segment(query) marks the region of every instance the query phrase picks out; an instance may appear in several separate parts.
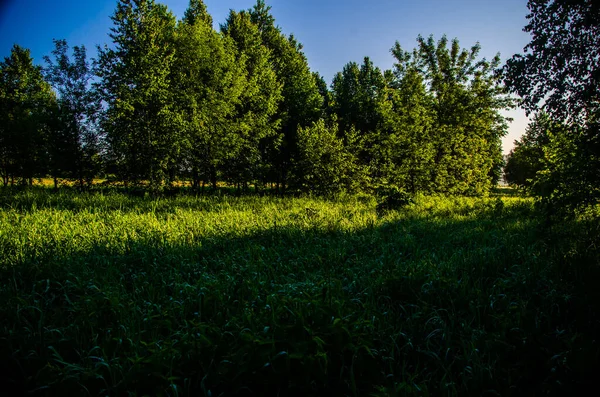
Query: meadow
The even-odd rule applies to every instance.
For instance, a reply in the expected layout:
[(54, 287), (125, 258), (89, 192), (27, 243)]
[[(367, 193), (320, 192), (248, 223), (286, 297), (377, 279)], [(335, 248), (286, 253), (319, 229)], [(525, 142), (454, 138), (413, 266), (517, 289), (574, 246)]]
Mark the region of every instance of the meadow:
[(599, 216), (584, 213), (572, 220), (556, 222), (541, 215), (530, 198), (501, 193), (479, 198), (420, 196), (400, 210), (378, 211), (376, 198), (366, 195), (347, 195), (334, 198), (233, 196), (131, 197), (119, 192), (78, 193), (39, 187), (20, 191), (0, 189), (0, 380), (4, 392), (13, 391), (17, 395), (90, 395), (235, 396), (258, 395), (425, 396), (522, 396), (574, 395), (595, 384), (600, 360)]

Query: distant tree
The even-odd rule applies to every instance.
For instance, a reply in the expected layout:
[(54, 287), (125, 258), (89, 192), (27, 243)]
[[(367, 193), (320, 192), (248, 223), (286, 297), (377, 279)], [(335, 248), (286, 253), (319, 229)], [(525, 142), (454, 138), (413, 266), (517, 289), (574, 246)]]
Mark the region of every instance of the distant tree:
[(240, 147), (235, 156), (230, 157), (224, 175), (231, 181), (244, 185), (253, 180), (259, 185), (276, 180), (277, 170), (274, 159), (279, 152), (283, 137), (280, 128), (282, 115), (278, 111), (280, 102), (282, 98), (282, 85), (277, 79), (277, 75), (271, 62), (271, 50), (264, 44), (258, 25), (253, 22), (251, 14), (245, 11), (237, 12), (231, 11), (226, 22), (221, 27), (223, 34), (232, 40), (237, 51), (236, 64), (245, 65), (246, 81), (236, 112), (237, 128), (240, 139)]
[(91, 81), (93, 73), (87, 61), (85, 47), (73, 46), (73, 61), (68, 56), (69, 47), (66, 40), (54, 40), (55, 48), (52, 53), (54, 57), (54, 62), (49, 56), (43, 57), (47, 65), (44, 69), (46, 80), (51, 84), (58, 96), (57, 101), (57, 109), (55, 122), (50, 131), (48, 146), (50, 158), (50, 170), (54, 178), (56, 187), (58, 177), (77, 180), (80, 187), (91, 184), (93, 177), (98, 174), (100, 163), (100, 138), (97, 120), (99, 110), (97, 98), (91, 87)]
[(172, 89), (171, 70), (175, 55), (175, 17), (165, 6), (152, 0), (119, 0), (112, 19), (114, 26), (110, 35), (114, 46), (99, 48), (97, 70), (100, 80), (98, 87), (107, 106), (103, 124), (111, 150), (112, 161), (123, 179), (136, 183), (148, 181), (152, 189), (159, 189), (170, 180), (180, 159), (182, 124), (174, 102), (175, 94)]
[(342, 135), (353, 127), (358, 131), (359, 135), (365, 139), (365, 146), (360, 154), (361, 161), (367, 165), (371, 159), (369, 147), (378, 139), (377, 135), (384, 119), (382, 106), (387, 97), (385, 78), (382, 71), (366, 56), (361, 65), (351, 62), (345, 65), (342, 72), (336, 74), (332, 82), (333, 104), (333, 111), (338, 117)]
[[(453, 194), (478, 194), (486, 192), (499, 177), (503, 161), (501, 150), (501, 137), (507, 133), (506, 119), (499, 112), (512, 105), (512, 100), (507, 96), (496, 71), (500, 63), (500, 58), (497, 54), (492, 61), (477, 58), (481, 47), (477, 44), (468, 49), (461, 49), (458, 40), (453, 39), (449, 48), (446, 36), (436, 42), (431, 35), (428, 39), (418, 36), (418, 46), (412, 55), (421, 74), (428, 93), (432, 99), (433, 122), (431, 136), (435, 152), (433, 166), (430, 170), (433, 185), (438, 192)], [(392, 51), (397, 59), (407, 56), (398, 43)]]
[(263, 0), (257, 0), (256, 4), (249, 12), (253, 23), (257, 25), (262, 37), (262, 42), (270, 51), (270, 59), (278, 80), (282, 86), (282, 99), (279, 105), (278, 114), (281, 119), (280, 127), (283, 134), (283, 139), (275, 160), (278, 169), (277, 180), (279, 186), (285, 191), (297, 151), (297, 140), (298, 128), (309, 126), (321, 117), (323, 98), (320, 93), (314, 76), (311, 72), (306, 58), (302, 51), (302, 46), (293, 35), (286, 37), (275, 24), (275, 20), (270, 12), (271, 7), (267, 6)]
[(532, 188), (535, 182), (539, 172), (545, 169), (545, 157), (544, 150), (548, 145), (550, 141), (549, 132), (552, 127), (552, 121), (546, 113), (541, 112), (536, 114), (534, 118), (529, 124), (523, 136), (517, 141), (515, 141), (515, 146), (509, 154), (504, 171), (506, 181), (511, 185), (515, 185), (522, 188)]
[[(333, 79), (331, 92), (332, 94), (331, 111), (339, 121), (339, 134), (347, 148), (352, 151), (357, 157), (361, 175), (366, 172), (366, 176), (359, 185), (363, 188), (371, 188), (381, 183), (388, 170), (382, 160), (389, 152), (388, 148), (383, 149), (383, 143), (387, 138), (387, 131), (383, 130), (389, 125), (386, 113), (389, 107), (388, 98), (388, 82), (384, 74), (369, 58), (365, 57), (361, 65), (351, 62), (345, 65), (342, 71), (336, 74)], [(356, 134), (356, 138), (350, 139), (352, 134)], [(350, 144), (353, 139), (356, 143)]]
[(233, 40), (220, 34), (213, 29), (211, 20), (202, 1), (191, 1), (183, 20), (178, 26), (176, 38), (177, 50), (173, 69), (173, 87), (177, 100), (177, 107), (181, 113), (185, 133), (182, 137), (182, 157), (184, 168), (189, 168), (194, 188), (198, 188), (201, 183), (209, 182), (216, 188), (219, 171), (223, 170), (231, 159), (242, 155), (243, 148), (248, 146), (248, 142), (240, 131), (240, 126), (236, 118), (242, 95), (247, 86), (246, 56), (237, 57), (237, 52)]
[(424, 79), (408, 53), (395, 52), (396, 60), (392, 76), (388, 74), (387, 100), (384, 109), (384, 124), (380, 139), (375, 146), (375, 169), (378, 185), (393, 186), (412, 193), (432, 191), (431, 170), (434, 166), (434, 159), (435, 149), (432, 134), (433, 118), (431, 97), (427, 94)]
[(16, 45), (12, 48), (10, 56), (5, 58), (0, 64), (0, 171), (4, 185), (17, 183), (24, 184), (33, 184), (33, 177), (44, 176), (47, 171), (47, 154), (46, 145), (48, 136), (50, 121), (56, 105), (55, 97), (49, 84), (45, 81), (40, 66), (34, 66), (29, 50)]
[(363, 134), (366, 133), (365, 128), (359, 121), (361, 111), (360, 104), (358, 100), (358, 94), (361, 88), (359, 78), (360, 71), (359, 66), (356, 62), (349, 62), (344, 66), (342, 71), (337, 73), (334, 77), (331, 85), (333, 98), (332, 109), (337, 116), (342, 134), (352, 126), (356, 126)]
[(213, 22), (212, 18), (208, 12), (206, 6), (202, 0), (190, 0), (188, 7), (184, 13), (183, 22), (188, 25), (192, 26), (196, 25), (200, 21), (205, 25), (212, 27)]
[(457, 40), (453, 40), (450, 47), (446, 36), (437, 42), (431, 37), (425, 39), (419, 36), (417, 48), (410, 52), (406, 51), (397, 43), (391, 51), (396, 60), (393, 71), (382, 72), (366, 57), (362, 65), (351, 62), (335, 76), (332, 85), (332, 108), (339, 120), (341, 136), (352, 127), (356, 128), (362, 143), (358, 153), (361, 164), (370, 167), (371, 187), (392, 186), (411, 192), (421, 191), (454, 194), (483, 194), (500, 179), (503, 163), (500, 138), (507, 132), (507, 122), (499, 111), (512, 105), (511, 99), (506, 95), (496, 72), (499, 62), (499, 55), (490, 62), (485, 59), (478, 59), (480, 48), (478, 44), (469, 50), (461, 49)]
[[(555, 122), (565, 125), (560, 131), (555, 132), (550, 147), (558, 149), (557, 142), (562, 142), (570, 151), (557, 150), (555, 158), (560, 158), (560, 167), (550, 168), (547, 174), (557, 170), (555, 177), (547, 175), (543, 198), (557, 207), (574, 208), (587, 203), (598, 203), (600, 198), (600, 7), (598, 1), (582, 0), (528, 0), (530, 13), (524, 31), (531, 33), (533, 39), (524, 49), (524, 54), (518, 54), (509, 59), (503, 70), (507, 86), (522, 98), (522, 106), (530, 112), (536, 112), (540, 106)], [(564, 183), (565, 178), (572, 183)]]
[(333, 98), (332, 93), (329, 88), (324, 78), (317, 72), (312, 72), (319, 92), (322, 98), (321, 117), (329, 117), (332, 112), (331, 106), (332, 108)]

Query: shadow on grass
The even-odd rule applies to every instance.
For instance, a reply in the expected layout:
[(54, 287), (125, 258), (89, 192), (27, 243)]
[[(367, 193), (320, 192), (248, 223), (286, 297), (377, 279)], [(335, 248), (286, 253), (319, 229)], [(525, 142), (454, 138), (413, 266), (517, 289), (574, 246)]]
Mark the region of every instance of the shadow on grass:
[(13, 390), (42, 395), (123, 395), (127, 393), (175, 395), (553, 395), (576, 394), (592, 385), (599, 368), (598, 269), (598, 249), (589, 247), (589, 225), (571, 224), (545, 231), (527, 208), (481, 210), (475, 217), (457, 220), (408, 213), (351, 233), (315, 221), (312, 228), (275, 227), (242, 237), (226, 234), (198, 238), (186, 244), (166, 244), (160, 235), (131, 241), (118, 252), (101, 244), (65, 257), (49, 248), (44, 254), (0, 272), (3, 324), (0, 329), (0, 379)]

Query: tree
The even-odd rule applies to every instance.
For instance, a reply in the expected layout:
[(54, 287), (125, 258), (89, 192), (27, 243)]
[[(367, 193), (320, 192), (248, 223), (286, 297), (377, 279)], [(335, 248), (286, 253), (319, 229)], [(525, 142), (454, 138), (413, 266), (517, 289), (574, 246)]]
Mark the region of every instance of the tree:
[(30, 55), (30, 51), (15, 44), (11, 51), (11, 55), (0, 62), (0, 169), (3, 185), (14, 184), (16, 180), (22, 184), (33, 184), (33, 177), (45, 175), (47, 168), (47, 153), (46, 146), (50, 117), (56, 105), (55, 97), (50, 86), (43, 78), (41, 68), (33, 65), (33, 61)]
[(114, 24), (110, 35), (115, 47), (98, 48), (98, 77), (102, 78), (98, 86), (107, 107), (103, 124), (111, 150), (112, 162), (123, 179), (136, 183), (147, 181), (152, 189), (159, 189), (173, 177), (174, 170), (179, 162), (182, 139), (181, 121), (174, 102), (175, 94), (172, 89), (172, 77), (171, 70), (175, 55), (175, 18), (164, 5), (158, 4), (153, 0), (119, 0), (115, 13), (111, 18)]
[[(384, 119), (382, 103), (387, 100), (386, 83), (383, 73), (369, 58), (365, 57), (361, 66), (353, 61), (345, 65), (342, 72), (338, 72), (335, 76), (332, 83), (333, 101), (333, 111), (338, 116), (342, 135), (353, 127), (358, 131), (359, 135), (365, 138), (367, 146), (378, 138), (374, 137), (381, 126)], [(366, 146), (361, 154), (361, 159), (366, 165), (370, 160), (370, 155)]]
[(380, 141), (376, 144), (374, 157), (379, 185), (395, 186), (411, 193), (432, 191), (431, 170), (434, 165), (434, 143), (432, 136), (433, 117), (431, 99), (427, 93), (423, 78), (409, 53), (395, 52), (396, 60), (394, 67), (393, 75), (388, 76), (387, 100), (384, 109), (384, 123)]
[[(524, 49), (524, 54), (515, 54), (503, 68), (505, 82), (512, 92), (521, 96), (521, 105), (529, 112), (535, 112), (541, 107), (555, 123), (563, 124), (564, 128), (555, 132), (547, 151), (555, 151), (558, 166), (549, 168), (545, 179), (547, 183), (542, 198), (557, 207), (574, 208), (590, 203), (599, 203), (600, 197), (600, 3), (589, 0), (528, 0), (530, 13), (524, 31), (531, 33), (533, 39)], [(561, 142), (569, 151), (561, 150), (556, 142)], [(571, 180), (569, 184), (564, 183), (564, 178)], [(556, 169), (556, 175), (550, 176), (552, 171)]]
[(190, 0), (187, 8), (184, 14), (183, 23), (192, 26), (196, 25), (200, 21), (205, 25), (212, 27), (213, 22), (212, 18), (208, 12), (206, 6), (202, 0)]
[(282, 86), (282, 99), (279, 105), (278, 114), (281, 119), (282, 143), (276, 156), (273, 160), (278, 168), (277, 181), (284, 192), (292, 169), (292, 165), (297, 154), (297, 140), (298, 128), (310, 126), (314, 122), (318, 120), (321, 115), (323, 99), (320, 93), (314, 76), (311, 72), (306, 58), (302, 51), (302, 46), (293, 35), (286, 37), (275, 24), (275, 20), (271, 14), (270, 9), (263, 0), (257, 0), (255, 6), (249, 11), (252, 22), (257, 25), (261, 35), (263, 44), (270, 50), (270, 60), (278, 80)]
[(331, 116), (332, 110), (332, 106), (333, 100), (332, 93), (329, 89), (327, 84), (324, 78), (317, 72), (313, 72), (314, 80), (315, 78), (315, 83), (322, 98), (321, 114), (320, 117), (325, 118)]
[(176, 39), (177, 51), (173, 68), (174, 90), (177, 96), (177, 105), (184, 121), (185, 136), (182, 148), (184, 167), (190, 169), (194, 189), (202, 182), (209, 181), (216, 189), (218, 172), (223, 170), (231, 159), (240, 156), (245, 143), (241, 134), (236, 112), (241, 103), (241, 99), (247, 83), (246, 62), (245, 56), (237, 57), (237, 52), (233, 40), (214, 31), (211, 20), (202, 2), (192, 0), (183, 20), (178, 26)]
[(361, 84), (359, 77), (360, 72), (359, 65), (355, 62), (349, 62), (343, 68), (341, 72), (336, 73), (331, 84), (333, 101), (332, 105), (332, 109), (339, 121), (341, 132), (348, 130), (353, 125), (363, 134), (367, 133), (364, 126), (359, 121), (361, 114), (360, 102), (358, 100)]
[(57, 187), (57, 177), (74, 179), (78, 181), (82, 189), (86, 183), (90, 186), (93, 179), (99, 171), (100, 139), (97, 123), (98, 103), (95, 94), (90, 85), (93, 73), (86, 59), (86, 49), (82, 46), (73, 48), (73, 61), (68, 56), (69, 46), (65, 40), (55, 40), (54, 61), (48, 56), (44, 57), (47, 67), (43, 70), (47, 80), (58, 94), (56, 118), (49, 139), (50, 168), (55, 180), (55, 187)]
[(282, 98), (282, 84), (277, 80), (277, 76), (271, 62), (271, 50), (264, 45), (259, 28), (252, 20), (251, 15), (245, 11), (237, 12), (231, 11), (225, 24), (221, 26), (222, 33), (232, 40), (237, 51), (236, 64), (245, 65), (246, 82), (236, 110), (237, 128), (240, 139), (240, 145), (236, 155), (229, 158), (225, 173), (229, 180), (244, 185), (248, 182), (254, 181), (259, 185), (263, 185), (268, 181), (275, 181), (277, 171), (273, 159), (279, 151), (283, 137), (280, 131), (281, 115), (277, 112)]
[[(432, 35), (428, 39), (418, 36), (418, 46), (412, 55), (432, 101), (433, 122), (431, 135), (435, 152), (433, 166), (430, 170), (433, 185), (438, 192), (453, 194), (483, 194), (492, 186), (493, 180), (499, 178), (502, 165), (501, 138), (507, 131), (506, 119), (498, 112), (512, 105), (512, 100), (507, 96), (496, 71), (500, 63), (499, 54), (490, 61), (477, 58), (481, 47), (477, 44), (468, 49), (461, 49), (457, 39), (453, 39), (448, 49), (448, 39), (444, 36), (436, 43)], [(397, 42), (392, 52), (398, 60), (408, 55)]]
[(553, 123), (551, 129), (547, 130), (548, 142), (543, 148), (544, 155), (543, 162), (544, 168), (537, 173), (533, 186), (533, 191), (542, 199), (542, 203), (547, 211), (548, 215), (568, 215), (573, 214), (575, 209), (598, 203), (598, 175), (598, 160), (586, 153), (585, 145), (582, 145), (589, 132), (586, 126), (568, 125)]
[(515, 142), (515, 146), (509, 154), (504, 171), (507, 182), (511, 185), (515, 185), (522, 188), (531, 189), (537, 180), (538, 172), (545, 170), (545, 157), (544, 150), (550, 142), (549, 132), (552, 127), (552, 121), (546, 113), (542, 112), (536, 114), (534, 118), (529, 124), (524, 134), (521, 139)]
[(386, 113), (388, 106), (387, 99), (388, 95), (386, 79), (381, 70), (375, 66), (369, 58), (365, 57), (361, 66), (354, 61), (345, 65), (342, 71), (335, 75), (332, 84), (332, 112), (339, 121), (339, 134), (346, 146), (350, 147), (351, 138), (348, 134), (356, 134), (355, 142), (360, 144), (351, 145), (354, 152), (358, 159), (360, 170), (368, 175), (360, 185), (367, 187), (372, 184), (376, 185), (382, 182), (383, 175), (386, 171), (378, 167), (382, 165), (381, 157), (385, 151), (381, 143), (385, 139)]

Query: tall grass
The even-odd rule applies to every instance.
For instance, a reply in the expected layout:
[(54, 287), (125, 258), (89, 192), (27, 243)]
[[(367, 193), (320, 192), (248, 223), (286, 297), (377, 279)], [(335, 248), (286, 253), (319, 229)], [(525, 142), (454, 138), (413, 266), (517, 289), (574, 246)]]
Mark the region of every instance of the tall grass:
[(400, 395), (557, 395), (576, 393), (593, 381), (598, 369), (599, 295), (593, 279), (598, 280), (598, 219), (591, 217), (551, 226), (536, 216), (531, 200), (519, 197), (467, 198), (420, 197), (402, 210), (378, 214), (375, 200), (367, 196), (348, 196), (335, 199), (252, 197), (180, 197), (169, 199), (133, 198), (117, 193), (95, 194), (53, 193), (43, 189), (16, 193), (8, 189), (0, 192), (0, 319), (0, 376), (7, 389), (43, 395), (284, 395), (288, 394), (369, 396)]

